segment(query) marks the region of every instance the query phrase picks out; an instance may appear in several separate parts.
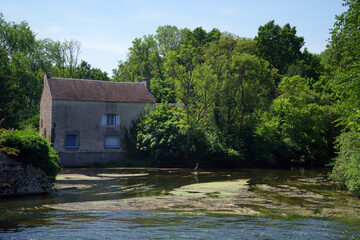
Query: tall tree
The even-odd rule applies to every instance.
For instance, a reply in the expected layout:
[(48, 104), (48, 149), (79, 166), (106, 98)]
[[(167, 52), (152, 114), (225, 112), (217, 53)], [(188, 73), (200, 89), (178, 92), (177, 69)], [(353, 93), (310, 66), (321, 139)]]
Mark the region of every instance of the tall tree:
[(199, 64), (199, 56), (197, 53), (196, 48), (191, 45), (181, 45), (177, 51), (171, 51), (168, 55), (166, 63), (166, 68), (167, 76), (175, 82), (177, 96), (182, 103), (184, 103), (186, 111), (186, 122), (188, 126), (187, 146), (186, 157), (187, 159), (189, 156), (190, 150), (192, 143), (194, 130), (202, 119), (204, 118), (210, 109), (210, 107), (214, 102), (213, 92), (214, 80), (214, 75), (209, 67)]
[(74, 77), (75, 68), (78, 66), (78, 60), (80, 52), (81, 44), (79, 41), (71, 39), (72, 40), (65, 40), (65, 41), (62, 46), (63, 55), (65, 59), (65, 63), (68, 67), (69, 73), (69, 77), (72, 78)]
[(99, 80), (103, 80), (108, 81), (109, 79), (106, 72), (101, 71), (101, 69), (97, 68), (92, 68), (90, 64), (83, 60), (82, 60), (80, 64), (75, 69), (75, 77), (80, 79)]
[(177, 49), (184, 39), (184, 32), (179, 29), (175, 26), (167, 25), (163, 25), (165, 26), (160, 26), (157, 28), (155, 38), (158, 42), (159, 53), (164, 57), (166, 57), (167, 53), (171, 50), (173, 50)]
[(342, 4), (348, 8), (345, 12), (336, 17), (336, 21), (331, 32), (331, 38), (329, 47), (331, 54), (330, 63), (332, 66), (331, 78), (332, 88), (338, 100), (336, 104), (337, 109), (341, 117), (339, 120), (344, 129), (338, 139), (339, 154), (335, 159), (333, 173), (333, 178), (342, 183), (350, 190), (360, 194), (360, 150), (358, 142), (360, 138), (360, 122), (359, 118), (360, 94), (360, 83), (359, 85), (360, 74), (360, 0), (344, 0)]
[(33, 49), (33, 44), (35, 44), (35, 33), (31, 31), (30, 27), (29, 27), (27, 22), (23, 21), (19, 24), (12, 22), (6, 22), (4, 18), (2, 13), (0, 13), (0, 46), (5, 50), (11, 54), (18, 52), (29, 52)]
[(35, 35), (30, 29), (30, 28), (25, 20), (19, 24), (12, 22), (7, 22), (3, 19), (3, 15), (0, 13), (0, 37), (2, 73), (2, 79), (6, 98), (1, 99), (2, 101), (0, 104), (3, 107), (0, 118), (6, 117), (3, 123), (4, 127), (17, 127), (19, 122), (33, 114), (37, 107), (36, 101), (39, 97), (40, 87), (36, 77), (40, 69), (40, 62), (42, 62), (39, 58), (39, 45), (35, 39)]
[[(261, 113), (260, 121), (257, 125), (255, 131), (256, 141), (253, 146), (255, 159), (271, 166), (290, 166), (294, 165), (317, 166), (322, 166), (329, 161), (329, 155), (327, 139), (334, 141), (329, 134), (330, 127), (327, 123), (327, 119), (332, 117), (329, 102), (325, 102), (321, 100), (321, 95), (310, 89), (306, 80), (298, 76), (290, 77), (284, 77), (279, 85), (279, 91), (280, 95), (274, 100), (269, 110)], [(335, 121), (334, 117), (330, 122)]]
[(256, 52), (255, 43), (252, 39), (239, 38), (235, 36), (227, 34), (223, 34), (218, 41), (211, 42), (205, 48), (204, 53), (205, 63), (210, 66), (216, 77), (214, 115), (214, 120), (217, 126), (224, 135), (226, 139), (229, 139), (228, 144), (233, 140), (240, 137), (239, 131), (243, 131), (244, 123), (245, 118), (250, 115), (257, 109), (261, 109), (269, 105), (274, 95), (274, 80), (276, 75), (269, 66), (269, 63), (262, 59), (258, 58), (255, 54)]
[(304, 38), (296, 36), (296, 28), (292, 27), (288, 24), (284, 25), (282, 28), (278, 25), (273, 20), (262, 26), (259, 27), (258, 34), (255, 38), (257, 45), (259, 56), (270, 62), (273, 66), (277, 68), (281, 74), (285, 74), (287, 71), (289, 66), (296, 60), (301, 58), (301, 49), (304, 45)]

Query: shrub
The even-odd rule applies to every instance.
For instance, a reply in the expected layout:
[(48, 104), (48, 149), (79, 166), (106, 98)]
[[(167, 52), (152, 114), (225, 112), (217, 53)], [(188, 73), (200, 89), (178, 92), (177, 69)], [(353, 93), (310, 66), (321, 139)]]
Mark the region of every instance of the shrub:
[[(231, 144), (227, 144), (224, 136), (217, 127), (213, 127), (206, 130), (200, 128), (195, 131), (194, 136), (194, 143), (192, 155), (191, 157), (195, 160), (200, 163), (201, 167), (219, 168), (223, 168), (242, 167), (244, 161), (244, 156), (243, 151), (232, 148)], [(242, 143), (239, 142), (237, 145), (238, 149), (242, 147)]]
[(331, 176), (334, 180), (338, 181), (347, 187), (349, 191), (354, 192), (360, 195), (360, 134), (354, 130), (350, 130), (352, 131), (342, 133), (338, 139), (338, 143), (339, 153), (334, 162), (334, 167)]
[(186, 125), (184, 119), (184, 110), (178, 107), (172, 108), (166, 104), (162, 104), (158, 106), (147, 108), (146, 113), (141, 119), (137, 126), (137, 149), (141, 151), (149, 154), (152, 158), (157, 160), (160, 165), (169, 165), (171, 161), (173, 162), (182, 158), (186, 150)]
[(2, 133), (1, 143), (4, 147), (13, 148), (19, 150), (19, 152), (14, 158), (18, 161), (24, 164), (29, 164), (44, 171), (53, 183), (57, 174), (61, 169), (59, 166), (59, 158), (56, 151), (52, 148), (45, 138), (41, 137), (39, 133), (14, 130), (12, 131), (7, 131)]

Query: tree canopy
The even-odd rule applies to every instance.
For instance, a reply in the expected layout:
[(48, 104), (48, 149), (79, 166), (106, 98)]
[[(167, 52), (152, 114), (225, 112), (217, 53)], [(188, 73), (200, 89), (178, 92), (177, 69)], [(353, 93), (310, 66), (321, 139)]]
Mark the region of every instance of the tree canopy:
[(62, 42), (49, 39), (36, 39), (36, 35), (30, 28), (26, 21), (19, 23), (7, 22), (2, 14), (0, 14), (0, 115), (0, 119), (4, 118), (3, 127), (8, 128), (18, 128), (29, 124), (36, 128), (39, 124), (38, 118), (40, 101), (43, 85), (43, 77), (45, 73), (58, 77), (69, 78), (81, 78), (103, 80), (109, 80), (107, 74), (99, 69), (93, 68), (85, 60), (80, 61), (79, 57), (81, 45), (80, 41), (72, 40), (66, 40)]
[[(144, 77), (151, 78), (151, 90), (160, 106), (148, 109), (145, 115), (135, 124), (137, 147), (135, 151), (142, 152), (152, 158), (164, 163), (169, 157), (177, 160), (172, 162), (184, 166), (199, 162), (202, 166), (217, 167), (288, 167), (293, 166), (322, 167), (332, 163), (334, 167), (332, 176), (353, 191), (360, 193), (359, 148), (357, 142), (360, 135), (360, 88), (358, 82), (360, 75), (360, 4), (358, 0), (343, 0), (348, 10), (336, 17), (328, 47), (322, 54), (313, 54), (305, 47), (305, 39), (298, 35), (296, 27), (289, 24), (278, 26), (273, 19), (259, 28), (254, 39), (244, 38), (215, 28), (209, 31), (201, 27), (190, 29), (167, 25), (159, 26), (154, 34), (148, 34), (133, 40), (126, 59), (120, 60), (110, 79), (106, 73), (80, 58), (81, 42), (74, 40), (55, 41), (51, 39), (38, 39), (25, 21), (20, 23), (8, 22), (0, 14), (0, 107), (3, 126), (7, 128), (17, 128), (38, 124), (38, 113), (44, 73), (59, 77), (128, 82), (137, 82)], [(180, 104), (182, 108), (171, 108), (172, 104)]]

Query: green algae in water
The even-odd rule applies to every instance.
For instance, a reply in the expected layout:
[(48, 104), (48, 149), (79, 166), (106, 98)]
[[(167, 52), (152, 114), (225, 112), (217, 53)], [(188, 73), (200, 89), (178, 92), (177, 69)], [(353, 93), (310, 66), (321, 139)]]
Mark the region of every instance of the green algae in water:
[[(65, 184), (81, 184), (92, 187), (85, 189), (59, 189), (59, 193), (39, 198), (29, 198), (22, 200), (14, 200), (2, 201), (0, 205), (0, 221), (6, 219), (7, 224), (13, 229), (22, 228), (24, 232), (28, 234), (36, 228), (37, 224), (51, 236), (53, 230), (52, 226), (56, 226), (59, 231), (65, 231), (67, 225), (81, 229), (83, 225), (88, 227), (81, 238), (88, 235), (89, 224), (98, 224), (91, 229), (105, 228), (109, 226), (119, 227), (119, 222), (110, 222), (120, 217), (114, 217), (114, 213), (118, 212), (123, 217), (124, 213), (129, 213), (129, 219), (142, 217), (150, 212), (155, 213), (169, 214), (169, 216), (159, 221), (150, 222), (144, 221), (144, 224), (132, 223), (139, 228), (152, 228), (163, 227), (163, 231), (171, 231), (171, 227), (178, 232), (186, 221), (196, 218), (189, 226), (195, 225), (197, 220), (203, 223), (196, 225), (209, 232), (212, 227), (224, 226), (224, 229), (231, 229), (232, 223), (227, 219), (243, 219), (247, 231), (254, 231), (253, 238), (259, 237), (260, 232), (256, 232), (259, 223), (267, 225), (269, 221), (292, 226), (292, 231), (299, 223), (303, 224), (304, 232), (316, 238), (311, 231), (319, 231), (323, 225), (335, 236), (349, 238), (356, 235), (360, 219), (360, 200), (355, 196), (337, 191), (336, 187), (327, 181), (323, 173), (314, 171), (254, 170), (222, 171), (199, 175), (195, 178), (190, 169), (175, 169), (167, 170), (125, 169), (76, 169), (69, 171), (69, 174), (80, 174), (91, 177), (110, 176), (119, 178), (85, 180), (63, 179), (58, 183)], [(343, 233), (350, 229), (354, 234), (338, 234), (328, 227), (333, 225)], [(122, 178), (123, 174), (143, 174), (148, 172), (147, 176), (134, 175), (126, 179)], [(206, 237), (224, 237), (225, 231), (218, 235), (214, 232)], [(278, 235), (282, 227), (272, 228)], [(298, 236), (285, 234), (282, 238), (290, 237), (299, 238)], [(241, 220), (234, 225), (239, 232)], [(104, 220), (100, 213), (104, 213), (110, 221)], [(96, 215), (90, 218), (85, 217), (91, 212)], [(172, 214), (184, 216), (180, 218), (172, 218)], [(38, 235), (28, 235), (33, 238), (43, 238)], [(8, 237), (21, 238), (22, 234)], [(92, 237), (97, 238), (96, 232), (92, 232)], [(268, 238), (278, 237), (269, 233)], [(243, 179), (243, 184), (239, 183), (236, 179)], [(145, 236), (137, 235), (138, 238), (150, 238)], [(1, 214), (3, 209), (7, 209), (6, 214)], [(108, 229), (107, 233), (114, 234), (112, 230)], [(40, 206), (50, 206), (50, 209)], [(114, 239), (119, 236), (111, 235)], [(255, 221), (253, 229), (251, 223)], [(173, 222), (166, 224), (167, 220)]]

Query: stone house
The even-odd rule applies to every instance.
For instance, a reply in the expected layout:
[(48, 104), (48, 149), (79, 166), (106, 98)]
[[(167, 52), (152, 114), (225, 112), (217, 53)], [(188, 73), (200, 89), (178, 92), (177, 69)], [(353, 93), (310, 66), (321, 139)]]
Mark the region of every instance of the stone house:
[(129, 129), (133, 120), (136, 120), (144, 111), (145, 106), (149, 104), (155, 104), (155, 100), (149, 89), (149, 80), (144, 78), (142, 83), (114, 82), (88, 80), (55, 78), (45, 75), (44, 80), (44, 86), (41, 99), (40, 108), (40, 134), (46, 138), (52, 143), (54, 148), (59, 154), (62, 167), (83, 167), (90, 166), (98, 162), (121, 161), (128, 157), (122, 141), (122, 134), (123, 129)]

